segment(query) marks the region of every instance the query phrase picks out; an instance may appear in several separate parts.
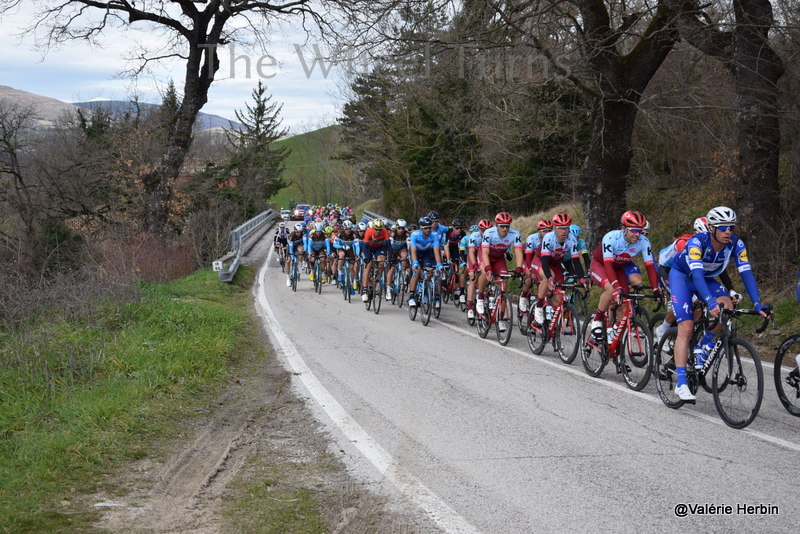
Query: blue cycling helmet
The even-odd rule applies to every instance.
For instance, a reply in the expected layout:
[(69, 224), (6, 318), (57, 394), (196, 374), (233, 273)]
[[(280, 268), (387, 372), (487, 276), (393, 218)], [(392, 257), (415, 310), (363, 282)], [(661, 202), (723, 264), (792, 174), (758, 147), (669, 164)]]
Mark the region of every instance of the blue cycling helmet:
[(431, 219), (432, 223), (434, 221), (438, 221), (440, 218), (439, 213), (435, 211), (430, 211), (427, 216), (427, 218)]
[(430, 217), (423, 217), (419, 219), (419, 224), (420, 228), (431, 227), (432, 223), (432, 221)]
[(475, 232), (479, 231), (479, 226), (476, 224), (474, 224), (470, 226), (469, 231), (471, 232)]
[(581, 234), (581, 227), (575, 224), (571, 224), (573, 225), (570, 225), (570, 233), (578, 238)]
[(316, 224), (315, 222), (314, 228), (316, 232), (322, 232), (324, 228), (324, 224), (321, 222), (317, 222)]

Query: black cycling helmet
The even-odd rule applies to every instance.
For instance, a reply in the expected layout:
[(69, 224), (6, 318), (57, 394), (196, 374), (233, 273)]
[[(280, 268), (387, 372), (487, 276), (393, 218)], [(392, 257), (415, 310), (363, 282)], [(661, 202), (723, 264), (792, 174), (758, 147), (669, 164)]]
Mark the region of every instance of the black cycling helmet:
[(439, 213), (435, 211), (430, 211), (427, 216), (431, 221), (435, 222), (439, 220), (440, 218)]
[(460, 219), (454, 219), (452, 222), (452, 226), (457, 227), (462, 227), (463, 225), (463, 221)]
[(419, 219), (419, 224), (420, 228), (431, 227), (432, 223), (432, 221), (430, 217), (423, 217)]

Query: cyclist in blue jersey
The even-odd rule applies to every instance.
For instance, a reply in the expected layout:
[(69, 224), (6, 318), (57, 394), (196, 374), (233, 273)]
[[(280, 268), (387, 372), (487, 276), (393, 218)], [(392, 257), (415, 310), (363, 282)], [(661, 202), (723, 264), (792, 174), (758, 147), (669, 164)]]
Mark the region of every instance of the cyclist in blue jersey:
[(357, 266), (356, 259), (360, 254), (360, 241), (354, 231), (354, 224), (349, 220), (345, 220), (342, 224), (340, 229), (333, 242), (333, 246), (338, 256), (337, 267), (339, 283), (344, 280), (344, 270), (343, 268), (345, 259), (350, 260), (350, 276), (353, 286), (351, 290), (357, 289), (357, 281), (356, 272)]
[[(573, 223), (570, 227), (570, 233), (576, 237), (578, 246), (578, 251), (582, 258), (585, 266), (585, 270), (588, 272), (590, 268), (591, 262), (591, 257), (589, 253), (587, 245), (585, 240), (581, 237), (582, 233), (581, 227)], [(646, 224), (649, 225), (649, 222)], [(643, 235), (647, 235), (646, 233)]]
[(441, 270), (442, 266), (442, 260), (440, 242), (439, 236), (432, 233), (432, 220), (428, 217), (419, 218), (419, 229), (412, 234), (410, 239), (409, 250), (412, 262), (412, 268), (414, 272), (409, 285), (409, 294), (408, 305), (413, 307), (417, 305), (414, 295), (421, 272), (421, 268), (435, 266), (437, 270)]
[(314, 281), (313, 267), (316, 261), (321, 261), (321, 268), (322, 278), (321, 283), (326, 283), (327, 263), (327, 258), (331, 253), (329, 237), (324, 233), (324, 223), (318, 221), (314, 226), (314, 231), (309, 234), (305, 239), (305, 248), (309, 254), (309, 261), (312, 271), (309, 276), (310, 281)]
[(438, 212), (434, 211), (430, 211), (427, 216), (432, 221), (431, 234), (437, 237), (440, 248), (443, 252), (441, 256), (449, 261), (449, 249), (447, 246), (447, 234), (450, 228), (440, 223), (440, 217)]
[[(732, 308), (732, 302), (724, 287), (713, 278), (725, 271), (732, 256), (756, 311), (767, 317), (768, 306), (762, 305), (756, 281), (751, 269), (744, 243), (733, 233), (737, 220), (736, 213), (728, 207), (720, 206), (709, 211), (707, 218), (708, 232), (696, 234), (689, 239), (684, 249), (676, 256), (669, 274), (669, 278), (672, 295), (672, 307), (678, 323), (678, 331), (674, 351), (677, 379), (675, 393), (681, 400), (696, 400), (687, 384), (686, 367), (688, 361), (689, 341), (693, 330), (692, 297), (694, 293), (707, 304), (709, 315), (719, 318), (721, 307)], [(707, 332), (694, 350), (697, 368), (702, 368), (709, 351), (713, 346), (712, 341), (721, 324), (712, 332)]]
[(303, 223), (296, 223), (292, 231), (287, 238), (289, 249), (287, 257), (286, 256), (285, 270), (287, 274), (287, 287), (291, 287), (291, 261), (296, 259), (296, 255), (304, 254), (304, 244), (305, 240), (304, 227)]
[(472, 234), (479, 231), (479, 226), (475, 224), (470, 226), (469, 231), (459, 240), (458, 247), (458, 256), (459, 268), (461, 271), (459, 278), (460, 290), (459, 301), (462, 305), (466, 303), (466, 289), (468, 257), (468, 252), (469, 244)]

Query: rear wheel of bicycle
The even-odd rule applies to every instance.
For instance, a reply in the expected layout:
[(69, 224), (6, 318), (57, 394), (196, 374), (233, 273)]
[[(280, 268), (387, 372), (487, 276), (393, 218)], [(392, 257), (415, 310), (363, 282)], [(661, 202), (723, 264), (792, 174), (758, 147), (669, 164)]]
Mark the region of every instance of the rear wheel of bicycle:
[(624, 380), (630, 389), (640, 391), (646, 386), (650, 378), (652, 367), (651, 357), (652, 353), (652, 336), (645, 323), (639, 318), (634, 318), (630, 326), (630, 330), (624, 333), (620, 350), (620, 363)]
[(528, 314), (521, 311), (518, 300), (517, 311), (517, 324), (521, 334), (526, 336), (529, 328)]
[(398, 287), (397, 304), (400, 309), (403, 306), (407, 288), (407, 285), (405, 279), (405, 273), (402, 271), (395, 273), (395, 277), (398, 282), (397, 287)]
[(421, 298), (419, 290), (419, 285), (414, 292), (409, 295), (414, 297), (416, 301), (416, 305), (408, 304), (408, 311), (410, 320), (414, 321), (417, 315), (418, 308), (421, 302)]
[(800, 353), (800, 334), (796, 334), (786, 339), (781, 345), (776, 354), (774, 366), (774, 378), (776, 390), (780, 401), (790, 414), (800, 417), (800, 369), (797, 364), (796, 355)]
[(291, 287), (293, 292), (296, 292), (297, 288), (297, 283), (299, 276), (299, 272), (298, 267), (296, 261), (292, 262), (291, 279)]
[(547, 342), (547, 330), (549, 327), (549, 322), (546, 320), (544, 324), (530, 323), (527, 329), (527, 339), (529, 347), (533, 354), (541, 354)]
[(485, 314), (478, 314), (476, 309), (476, 314), (475, 323), (476, 329), (480, 337), (485, 339), (487, 336), (491, 326), (490, 317), (491, 310), (488, 309), (488, 302), (486, 302)]
[(591, 376), (596, 377), (600, 375), (608, 361), (606, 354), (607, 348), (605, 344), (605, 340), (601, 340), (598, 344), (594, 339), (590, 329), (590, 321), (584, 323), (581, 339), (580, 351), (583, 365), (587, 373)]
[(666, 314), (664, 313), (657, 313), (652, 316), (648, 324), (648, 328), (652, 334), (654, 333), (656, 328), (665, 320)]
[[(719, 414), (725, 423), (734, 428), (740, 429), (749, 425), (757, 416), (763, 399), (764, 383), (762, 366), (758, 354), (749, 342), (740, 338), (729, 338), (727, 347), (723, 347), (714, 364), (712, 375), (712, 388), (715, 404)], [(723, 389), (719, 386), (724, 385), (728, 386)]]
[(422, 314), (421, 318), (423, 325), (427, 326), (429, 324), (433, 307), (433, 286), (430, 281), (426, 281), (423, 289), (422, 296), (421, 312)]
[(556, 332), (557, 337), (556, 344), (558, 354), (562, 361), (567, 364), (571, 364), (576, 357), (581, 343), (581, 339), (582, 325), (579, 313), (573, 304), (569, 303), (564, 303), (563, 310)]
[(375, 284), (375, 289), (373, 293), (373, 310), (375, 314), (379, 314), (380, 310), (384, 296), (385, 290), (385, 283), (382, 275), (376, 279)]
[(314, 269), (314, 291), (321, 295), (322, 286), (321, 271), (321, 261), (318, 257), (315, 262)]
[(675, 389), (677, 381), (677, 376), (676, 367), (674, 361), (674, 350), (677, 333), (677, 327), (671, 327), (661, 338), (654, 352), (653, 373), (656, 383), (656, 388), (662, 401), (667, 406), (674, 409), (681, 407), (684, 403), (675, 393)]
[(509, 342), (513, 328), (513, 309), (509, 298), (502, 293), (497, 299), (496, 306), (496, 317), (495, 328), (498, 341), (502, 346), (506, 346)]

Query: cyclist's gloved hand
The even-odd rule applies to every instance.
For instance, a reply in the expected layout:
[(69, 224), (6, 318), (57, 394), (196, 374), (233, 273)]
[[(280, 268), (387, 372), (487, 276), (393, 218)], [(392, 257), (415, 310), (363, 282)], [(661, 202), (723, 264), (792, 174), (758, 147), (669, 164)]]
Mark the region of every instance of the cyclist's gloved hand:
[(436, 265), (436, 269), (437, 271), (441, 271), (443, 267), (443, 264), (439, 262), (437, 262)]
[(523, 267), (519, 266), (514, 271), (517, 276), (521, 276), (522, 275), (524, 271)]
[[(733, 301), (735, 303), (737, 303), (741, 301), (743, 297), (742, 296), (742, 295), (737, 292), (733, 289), (731, 289), (729, 293), (730, 297)], [(755, 311), (759, 311), (761, 310), (757, 310)]]
[(767, 314), (767, 315), (771, 315), (771, 308), (769, 305), (765, 305), (758, 303), (757, 302), (754, 306), (755, 311), (759, 312), (759, 313), (763, 312)]
[(485, 276), (488, 278), (486, 279), (491, 279), (492, 277), (493, 272), (491, 267), (490, 266), (486, 266), (484, 270)]
[(555, 286), (555, 282), (554, 278), (550, 278), (549, 280), (548, 278), (548, 287), (550, 291), (554, 290)]
[(660, 288), (656, 287), (657, 288), (653, 288), (653, 296), (660, 301), (663, 300), (663, 293)]
[(418, 269), (419, 267), (419, 262), (418, 260), (414, 260), (412, 263), (412, 268), (414, 269)]
[(467, 267), (467, 262), (461, 262), (460, 267), (460, 268), (464, 268)]
[(581, 278), (579, 281), (580, 285), (588, 289), (589, 285), (589, 283), (587, 279), (585, 278)]

